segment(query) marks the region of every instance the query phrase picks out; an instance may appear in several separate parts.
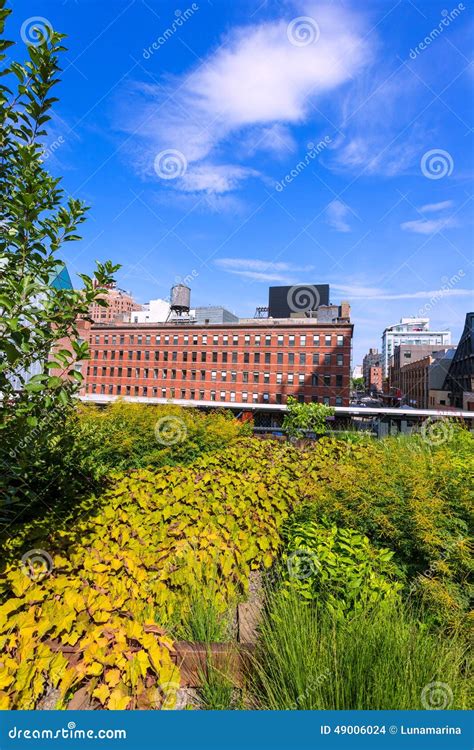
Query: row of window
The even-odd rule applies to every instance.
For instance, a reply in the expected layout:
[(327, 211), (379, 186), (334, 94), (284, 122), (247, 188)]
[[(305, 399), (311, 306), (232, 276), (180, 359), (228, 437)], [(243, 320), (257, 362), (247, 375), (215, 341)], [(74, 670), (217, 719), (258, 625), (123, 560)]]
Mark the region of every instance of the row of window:
[[(101, 336), (97, 334), (95, 338), (95, 344), (125, 344), (127, 339), (127, 344), (151, 344), (153, 339), (153, 344), (194, 345), (206, 345), (210, 344), (227, 346), (230, 342), (234, 345), (240, 345), (242, 338), (237, 334), (231, 336), (223, 334), (210, 335), (206, 334), (194, 335), (184, 334), (163, 335), (139, 334), (105, 334)], [(344, 335), (325, 334), (323, 337), (316, 333), (312, 336), (304, 334), (297, 336), (290, 334), (278, 334), (275, 341), (278, 346), (284, 346), (285, 336), (287, 336), (287, 346), (295, 346), (297, 337), (301, 347), (311, 342), (313, 346), (319, 346), (322, 338), (325, 346), (332, 346), (334, 339), (337, 346), (344, 346)], [(275, 335), (243, 334), (243, 344), (250, 345), (253, 337), (253, 344), (271, 346), (275, 340)]]
[[(110, 377), (144, 379), (178, 379), (196, 381), (196, 380), (205, 381), (209, 379), (213, 382), (219, 380), (223, 382), (237, 382), (238, 371), (214, 370), (210, 371), (202, 370), (198, 371), (194, 370), (189, 371), (185, 369), (180, 370), (163, 368), (160, 372), (159, 368), (147, 368), (97, 367), (88, 367), (88, 375), (104, 377)], [(330, 386), (335, 383), (336, 387), (343, 387), (343, 374), (330, 375), (326, 374), (311, 373), (311, 386), (321, 385)], [(241, 374), (241, 382), (246, 383), (251, 382), (256, 383), (260, 382), (267, 383), (273, 382), (273, 373), (256, 371), (252, 372), (244, 371)], [(279, 385), (285, 383), (292, 385), (296, 382), (304, 385), (308, 377), (303, 373), (286, 373), (276, 372), (274, 382)]]
[[(263, 356), (258, 352), (251, 353), (243, 351), (243, 363), (248, 365), (251, 361), (255, 364), (272, 364), (276, 360), (276, 364), (284, 364), (285, 357), (288, 365), (298, 364), (303, 365), (309, 364), (318, 365), (322, 364), (329, 366), (334, 363), (338, 366), (344, 366), (344, 356), (341, 352), (334, 355), (330, 353), (320, 354), (315, 352), (311, 355), (301, 352), (297, 354), (290, 352), (286, 354), (280, 352), (273, 354), (267, 351)], [(161, 359), (165, 362), (171, 361), (198, 362), (198, 352), (192, 352), (164, 351), (154, 350), (153, 354), (148, 350), (117, 350), (102, 350), (102, 360), (116, 360), (123, 361), (126, 353), (128, 360), (160, 361), (160, 354), (162, 355)], [(211, 352), (201, 351), (199, 361), (204, 362), (238, 363), (238, 352)], [(99, 359), (99, 350), (94, 350), (94, 359)]]
[[(153, 397), (154, 398), (177, 398), (185, 400), (206, 400), (204, 390), (171, 389), (142, 386), (100, 385), (92, 384), (88, 386), (88, 393), (98, 394)], [(262, 403), (270, 403), (270, 393), (261, 394), (244, 391), (238, 393), (234, 391), (222, 391), (210, 390), (209, 401), (220, 401)], [(325, 396), (320, 399), (321, 403), (328, 405), (342, 406), (344, 400), (339, 396), (333, 397)], [(304, 394), (296, 394), (297, 400), (301, 402), (310, 400), (314, 402), (318, 402), (318, 397), (314, 395), (309, 399), (305, 398)], [(282, 403), (282, 394), (275, 394), (275, 403)]]

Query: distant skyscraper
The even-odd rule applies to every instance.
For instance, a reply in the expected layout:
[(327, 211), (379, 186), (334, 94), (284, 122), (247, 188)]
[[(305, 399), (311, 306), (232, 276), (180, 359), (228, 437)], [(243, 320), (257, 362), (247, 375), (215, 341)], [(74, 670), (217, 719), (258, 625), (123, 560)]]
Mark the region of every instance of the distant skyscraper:
[(420, 318), (408, 317), (406, 318), (401, 318), (400, 323), (387, 327), (384, 331), (382, 337), (382, 365), (384, 378), (388, 375), (388, 368), (396, 346), (401, 344), (424, 345), (439, 345), (440, 348), (451, 345), (451, 332), (446, 330), (444, 331), (434, 331), (429, 328), (429, 318)]

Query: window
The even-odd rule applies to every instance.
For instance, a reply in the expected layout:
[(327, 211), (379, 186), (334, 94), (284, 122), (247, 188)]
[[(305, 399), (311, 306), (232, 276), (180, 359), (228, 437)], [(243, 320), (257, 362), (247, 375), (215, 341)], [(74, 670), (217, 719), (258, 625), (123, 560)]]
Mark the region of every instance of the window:
[(154, 355), (154, 360), (157, 361), (159, 360), (159, 351), (157, 350), (155, 350)]
[(301, 346), (305, 346), (306, 344), (306, 335), (301, 335), (300, 338), (300, 344)]
[(275, 397), (277, 405), (282, 403), (282, 395), (281, 393), (277, 393)]
[(172, 361), (177, 361), (177, 351), (173, 351), (172, 354)]
[(136, 355), (136, 360), (141, 360), (141, 351), (139, 350), (137, 350)]
[(117, 372), (118, 377), (122, 377), (122, 367), (118, 367)]
[(245, 334), (244, 339), (245, 344), (250, 344), (250, 335), (246, 335)]
[(331, 382), (331, 376), (329, 375), (324, 375), (324, 385), (326, 386), (330, 386)]
[(193, 362), (197, 362), (197, 352), (193, 351), (191, 354), (191, 361)]
[(248, 352), (244, 352), (244, 360), (243, 358), (244, 363), (249, 363), (249, 360), (250, 356)]
[(236, 382), (237, 380), (237, 375), (236, 371), (232, 371), (231, 374), (231, 380), (232, 382)]
[(183, 343), (184, 345), (188, 345), (189, 343), (189, 335), (185, 334), (183, 337)]
[(342, 406), (342, 397), (336, 397), (335, 401), (335, 405), (338, 406)]
[(242, 375), (243, 383), (248, 383), (249, 381), (249, 373), (247, 372), (243, 372)]
[[(155, 339), (155, 343), (158, 344), (162, 343), (161, 342), (161, 335), (156, 335)], [(165, 390), (164, 388), (163, 390)]]
[(268, 402), (269, 400), (269, 396), (268, 392), (264, 392), (263, 395), (263, 400), (264, 402)]
[(166, 397), (166, 388), (162, 388), (161, 391), (163, 399), (164, 398)]
[(289, 334), (288, 341), (289, 346), (294, 346), (295, 344), (295, 337), (294, 335), (290, 335)]
[(114, 358), (115, 360), (115, 350), (112, 350), (110, 354), (111, 356), (112, 361)]
[[(196, 379), (196, 370), (191, 370), (191, 380), (195, 381)], [(184, 370), (183, 372), (185, 372)]]
[(236, 400), (236, 393), (232, 391), (230, 393), (230, 400), (231, 402), (235, 402)]
[(319, 365), (319, 354), (315, 353), (313, 355), (312, 362), (313, 360), (313, 365)]
[(255, 383), (259, 382), (259, 373), (258, 371), (254, 371), (253, 374), (253, 382)]
[(108, 345), (109, 341), (109, 339), (108, 335), (104, 335), (104, 345)]
[(98, 369), (95, 365), (93, 368), (93, 375), (96, 376), (97, 376), (97, 371)]
[(147, 396), (147, 392), (148, 390), (147, 386), (143, 386), (143, 396)]
[(100, 342), (100, 338), (97, 334), (95, 337), (95, 344), (99, 344)]
[(331, 363), (331, 354), (327, 353), (324, 356), (324, 365), (330, 365)]
[(164, 338), (164, 344), (169, 344), (170, 339), (169, 335), (165, 335)]
[(158, 369), (154, 369), (153, 372), (153, 377), (154, 379), (158, 379)]
[[(201, 362), (206, 362), (206, 352), (201, 352)], [(195, 361), (194, 359), (193, 361)]]
[(306, 363), (306, 354), (304, 353), (300, 353), (299, 356), (299, 363), (305, 365)]
[(325, 335), (325, 344), (326, 346), (330, 346), (331, 344), (331, 335), (329, 334), (330, 335)]
[(202, 343), (203, 345), (207, 345), (207, 341), (208, 337), (207, 334), (203, 334), (202, 337)]
[(298, 380), (299, 384), (304, 384), (305, 380), (305, 378), (304, 374), (300, 373), (298, 376)]
[(190, 398), (191, 400), (195, 400), (195, 390), (190, 390)]
[(150, 344), (151, 342), (151, 337), (148, 333), (145, 338), (145, 342), (146, 344)]
[(206, 372), (205, 370), (201, 370), (200, 373), (201, 381), (203, 381), (205, 380)]
[(344, 339), (343, 335), (337, 335), (337, 346), (343, 346), (344, 344)]
[(132, 375), (132, 368), (127, 368), (127, 377), (131, 377)]
[(227, 352), (223, 352), (222, 355), (222, 361), (223, 363), (227, 363), (228, 359), (228, 354)]
[(248, 392), (242, 392), (242, 400), (243, 402), (247, 402), (248, 400)]
[(239, 339), (238, 335), (234, 335), (233, 338), (233, 343), (234, 345), (238, 345), (239, 341)]
[(288, 384), (293, 384), (294, 380), (294, 376), (293, 373), (289, 373), (287, 377)]
[(180, 372), (182, 372), (182, 380), (186, 380), (187, 374), (187, 370), (184, 369)]
[(177, 373), (176, 369), (172, 369), (171, 372), (171, 379), (176, 379)]
[(276, 374), (276, 383), (278, 384), (282, 384), (282, 377), (283, 377), (281, 372)]
[(297, 396), (297, 399), (299, 403), (304, 403), (304, 394), (299, 393)]
[(123, 360), (124, 353), (123, 350), (120, 350), (119, 353), (119, 360)]
[(218, 345), (218, 335), (214, 335), (213, 338), (213, 343), (214, 345)]
[(121, 345), (125, 343), (125, 337), (122, 333), (122, 335), (120, 335), (119, 343), (121, 344)]
[(313, 372), (311, 382), (312, 386), (318, 386), (318, 374)]
[(192, 341), (193, 345), (197, 345), (198, 343), (198, 337), (197, 335), (193, 335), (193, 337)]
[(238, 353), (236, 352), (232, 352), (232, 363), (237, 363), (238, 359)]
[(270, 374), (268, 373), (264, 373), (264, 383), (267, 383), (267, 385), (270, 381)]
[(254, 356), (254, 363), (260, 363), (260, 353), (255, 353)]
[(228, 335), (223, 335), (223, 337), (222, 341), (223, 345), (228, 345), (229, 338)]
[(155, 387), (153, 387), (152, 390), (152, 395), (153, 397), (157, 397), (158, 395), (158, 389)]
[(204, 390), (200, 390), (199, 393), (199, 398), (200, 400), (204, 400), (205, 396), (205, 392)]
[(258, 403), (258, 395), (257, 393), (253, 393), (252, 395), (252, 399), (253, 403)]
[(283, 353), (279, 353), (281, 352), (277, 353), (277, 364), (283, 364)]
[(116, 389), (117, 396), (118, 395), (122, 394), (121, 393), (121, 385), (118, 385)]
[(254, 343), (257, 345), (259, 345), (261, 341), (261, 336), (259, 335), (255, 335), (254, 339)]
[(134, 336), (132, 333), (129, 337), (129, 343), (132, 344), (134, 343)]
[(289, 353), (288, 356), (288, 364), (289, 364), (293, 365), (295, 361), (295, 357), (294, 353)]
[(222, 381), (226, 381), (227, 379), (227, 372), (225, 371), (221, 371), (221, 379)]
[(211, 381), (216, 381), (217, 379), (217, 371), (211, 371)]
[[(144, 368), (143, 372), (143, 376), (146, 380), (149, 376), (149, 370), (148, 368)], [(111, 373), (112, 375), (112, 372)]]
[(179, 338), (178, 340), (178, 335), (174, 335), (173, 338), (173, 343), (174, 345), (178, 345)]
[(188, 353), (189, 352), (185, 351), (183, 353), (183, 361), (186, 362), (188, 361)]
[(216, 391), (211, 391), (210, 394), (210, 399), (211, 401), (215, 401), (216, 399)]
[(221, 401), (225, 401), (226, 399), (226, 393), (225, 391), (221, 391), (220, 394), (220, 399)]
[(277, 343), (279, 346), (283, 346), (284, 340), (284, 339), (283, 335), (278, 335), (277, 338)]
[(162, 372), (162, 379), (167, 379), (168, 371), (167, 369), (163, 369)]
[(146, 349), (144, 353), (145, 357), (145, 360), (149, 360), (150, 358), (150, 352), (147, 350)]
[(265, 364), (270, 364), (271, 362), (271, 353), (267, 352), (269, 353), (265, 353), (264, 358), (265, 356)]
[(266, 335), (265, 338), (265, 346), (270, 346), (271, 344), (271, 335)]
[(218, 360), (218, 352), (212, 352), (212, 362), (217, 362)]
[(342, 366), (343, 364), (343, 355), (341, 354), (337, 354), (336, 361), (336, 362), (338, 366)]
[(336, 387), (342, 387), (343, 385), (343, 379), (342, 375), (336, 375)]
[(186, 397), (186, 393), (185, 389), (181, 389), (181, 399), (183, 399), (183, 401)]
[(326, 397), (323, 397), (323, 403), (328, 406), (330, 405), (330, 398), (328, 396), (324, 396)]
[(164, 361), (168, 361), (169, 357), (169, 353), (168, 351), (164, 351), (163, 354), (163, 359)]

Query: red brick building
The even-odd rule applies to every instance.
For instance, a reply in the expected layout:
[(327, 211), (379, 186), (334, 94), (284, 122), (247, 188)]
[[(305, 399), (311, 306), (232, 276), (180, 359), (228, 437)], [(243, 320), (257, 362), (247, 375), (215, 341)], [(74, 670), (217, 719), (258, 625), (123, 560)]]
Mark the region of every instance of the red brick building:
[(368, 390), (372, 392), (376, 392), (378, 393), (382, 392), (383, 383), (383, 379), (382, 368), (380, 365), (374, 365), (369, 367), (368, 376)]
[(108, 306), (102, 306), (95, 302), (89, 306), (89, 317), (98, 322), (107, 323), (129, 320), (132, 312), (141, 309), (141, 305), (135, 302), (132, 296), (127, 292), (117, 288), (115, 284), (111, 284), (108, 288), (108, 292), (100, 297), (106, 300)]
[(94, 324), (89, 333), (91, 358), (83, 367), (85, 394), (166, 399), (246, 403), (285, 403), (288, 396), (293, 395), (301, 401), (315, 401), (335, 406), (347, 406), (349, 402), (352, 326), (348, 317), (321, 323), (314, 318), (256, 319), (231, 323), (200, 325), (190, 323)]

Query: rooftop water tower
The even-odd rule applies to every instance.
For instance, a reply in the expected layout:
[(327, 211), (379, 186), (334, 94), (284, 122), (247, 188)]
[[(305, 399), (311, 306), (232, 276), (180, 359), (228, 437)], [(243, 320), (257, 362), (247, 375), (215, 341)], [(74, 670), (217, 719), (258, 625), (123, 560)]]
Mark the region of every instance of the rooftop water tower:
[(174, 318), (189, 317), (190, 307), (190, 297), (191, 291), (189, 287), (183, 284), (179, 283), (171, 287), (170, 302), (170, 311), (169, 318)]

